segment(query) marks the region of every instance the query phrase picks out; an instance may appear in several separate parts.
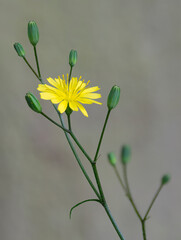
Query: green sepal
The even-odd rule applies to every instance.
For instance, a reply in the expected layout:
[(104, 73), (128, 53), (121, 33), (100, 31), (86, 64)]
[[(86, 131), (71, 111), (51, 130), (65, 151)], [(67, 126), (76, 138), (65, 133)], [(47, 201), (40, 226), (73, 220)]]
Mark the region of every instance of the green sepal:
[(36, 22), (32, 21), (29, 21), (28, 26), (28, 36), (30, 43), (34, 46), (36, 46), (37, 42), (38, 44), (39, 38), (39, 32)]
[(80, 205), (86, 202), (93, 201), (95, 201), (101, 203), (99, 199), (89, 199), (82, 201), (75, 205), (71, 208), (69, 213), (69, 217), (71, 220), (71, 216), (73, 209), (74, 209)]
[(65, 111), (68, 116), (70, 116), (73, 111), (69, 106), (68, 104), (66, 111)]
[(38, 113), (42, 113), (42, 108), (38, 100), (33, 94), (29, 92), (29, 93), (26, 94), (25, 97), (27, 103), (30, 108), (34, 111)]
[(18, 56), (23, 57), (25, 57), (25, 53), (24, 49), (20, 43), (16, 42), (14, 45), (14, 47), (18, 55)]

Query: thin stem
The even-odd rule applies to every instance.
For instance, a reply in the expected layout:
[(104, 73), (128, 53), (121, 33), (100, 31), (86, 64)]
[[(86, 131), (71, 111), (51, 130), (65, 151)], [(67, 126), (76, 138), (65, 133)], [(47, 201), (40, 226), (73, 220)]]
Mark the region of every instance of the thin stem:
[(146, 236), (145, 221), (146, 220), (143, 220), (141, 221), (142, 227), (143, 240), (146, 240), (147, 239)]
[(137, 215), (140, 220), (141, 222), (142, 220), (142, 218), (139, 212), (133, 199), (132, 196), (129, 185), (128, 181), (127, 172), (127, 165), (123, 165), (123, 171), (125, 183), (127, 192), (127, 196), (131, 203), (133, 207), (133, 208)]
[(161, 184), (155, 194), (151, 202), (145, 215), (143, 219), (145, 221), (146, 220), (149, 213), (155, 201), (163, 186), (163, 184)]
[(38, 79), (38, 80), (42, 82), (42, 80), (35, 71), (25, 57), (23, 57), (23, 58), (25, 62), (34, 74)]
[(97, 157), (99, 152), (103, 137), (107, 123), (111, 110), (108, 110), (104, 124), (101, 134), (98, 145), (96, 153), (94, 158), (94, 162), (98, 161), (97, 160)]
[(38, 73), (40, 79), (41, 77), (41, 75), (39, 65), (38, 57), (37, 53), (36, 46), (34, 46), (34, 51), (36, 62)]
[(70, 131), (67, 129), (63, 127), (59, 124), (57, 123), (45, 114), (46, 113), (41, 112), (42, 115), (54, 124), (59, 127), (64, 131), (70, 134)]
[(72, 131), (71, 125), (71, 121), (70, 114), (67, 114), (68, 123), (69, 131)]
[(124, 238), (117, 225), (107, 205), (108, 204), (104, 204), (103, 206), (110, 220), (118, 235), (121, 240), (124, 240)]
[(96, 164), (94, 161), (92, 164), (92, 167), (96, 181), (100, 194), (102, 203), (105, 204), (106, 202), (102, 187), (99, 176), (97, 169)]
[(70, 134), (73, 139), (78, 146), (79, 148), (85, 156), (89, 161), (92, 165), (93, 161), (84, 149), (80, 143), (77, 139), (72, 131), (71, 130)]
[[(66, 137), (70, 147), (80, 167), (83, 173), (91, 187), (99, 199), (100, 199), (100, 196), (97, 190), (91, 180), (84, 167), (81, 162), (75, 149), (67, 132), (64, 131)], [(54, 106), (59, 116), (62, 126), (65, 128), (64, 126), (64, 122), (63, 121), (62, 116), (58, 111), (55, 105)]]
[(123, 183), (123, 181), (116, 166), (115, 164), (113, 167), (116, 175), (124, 191), (126, 192), (126, 188)]
[(70, 69), (68, 81), (70, 83), (71, 76), (73, 67), (71, 66), (70, 65)]

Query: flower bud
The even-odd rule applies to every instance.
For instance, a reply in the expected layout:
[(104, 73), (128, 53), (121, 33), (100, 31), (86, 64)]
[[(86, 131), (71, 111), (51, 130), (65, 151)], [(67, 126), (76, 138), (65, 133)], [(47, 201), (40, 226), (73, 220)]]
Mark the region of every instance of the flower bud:
[(123, 165), (126, 165), (131, 159), (131, 148), (127, 145), (123, 145), (121, 149), (121, 161)]
[(115, 166), (117, 161), (116, 157), (114, 153), (115, 152), (110, 152), (110, 154), (109, 152), (107, 156), (108, 156), (109, 163), (113, 166)]
[(113, 110), (111, 109), (115, 108), (119, 101), (120, 95), (120, 87), (119, 87), (115, 85), (116, 86), (113, 86), (108, 96), (107, 102), (107, 106), (109, 110)]
[(25, 56), (25, 52), (21, 44), (19, 43), (15, 43), (14, 46), (15, 49), (18, 55), (18, 56), (23, 57)]
[(72, 67), (76, 64), (77, 60), (77, 51), (72, 49), (70, 52), (69, 57), (69, 65)]
[(162, 185), (166, 184), (170, 181), (171, 177), (169, 174), (165, 174), (165, 176), (164, 174), (161, 180)]
[(32, 110), (38, 113), (41, 113), (42, 112), (42, 108), (38, 100), (33, 94), (29, 92), (29, 94), (28, 92), (25, 96), (25, 100), (26, 98), (27, 103)]
[(34, 21), (29, 21), (28, 26), (28, 35), (30, 43), (34, 46), (36, 46), (37, 42), (38, 44), (39, 38), (39, 31), (37, 25)]

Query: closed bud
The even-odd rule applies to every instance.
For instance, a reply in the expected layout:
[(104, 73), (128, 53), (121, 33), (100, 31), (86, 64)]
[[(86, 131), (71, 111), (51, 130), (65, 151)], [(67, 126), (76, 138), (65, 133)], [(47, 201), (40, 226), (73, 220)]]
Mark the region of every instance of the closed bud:
[(39, 38), (39, 31), (37, 25), (34, 21), (29, 21), (28, 26), (28, 36), (30, 43), (34, 46), (36, 46), (37, 42), (38, 44)]
[(69, 57), (69, 65), (72, 67), (76, 64), (77, 60), (77, 51), (72, 49), (70, 52)]
[(113, 166), (115, 166), (117, 161), (116, 157), (114, 153), (115, 152), (110, 152), (110, 154), (109, 152), (107, 156), (108, 156), (109, 163)]
[(119, 87), (115, 85), (116, 86), (113, 86), (108, 96), (107, 102), (107, 106), (109, 110), (113, 110), (111, 109), (115, 108), (119, 101), (120, 95), (120, 87)]
[(41, 113), (42, 112), (42, 108), (38, 100), (33, 94), (29, 92), (29, 94), (28, 92), (25, 96), (25, 100), (26, 98), (27, 103), (32, 110), (38, 113)]
[(165, 174), (165, 176), (164, 174), (161, 180), (162, 185), (166, 184), (170, 181), (171, 177), (169, 174)]
[(18, 55), (18, 56), (23, 57), (25, 56), (25, 52), (24, 49), (20, 43), (15, 43), (14, 46), (15, 49)]
[(126, 165), (131, 159), (131, 148), (127, 145), (123, 145), (121, 149), (121, 161), (123, 165)]

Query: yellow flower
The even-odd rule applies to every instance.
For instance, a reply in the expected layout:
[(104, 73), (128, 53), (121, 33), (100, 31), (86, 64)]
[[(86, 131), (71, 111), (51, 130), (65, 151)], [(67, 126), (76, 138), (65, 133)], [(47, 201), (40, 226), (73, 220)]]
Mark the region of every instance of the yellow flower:
[(39, 84), (37, 90), (41, 91), (40, 96), (42, 99), (46, 100), (50, 100), (54, 104), (59, 104), (58, 109), (61, 113), (65, 112), (68, 106), (74, 111), (78, 111), (80, 109), (84, 116), (88, 117), (87, 111), (85, 109), (82, 105), (83, 104), (90, 104), (94, 103), (99, 104), (103, 104), (94, 100), (95, 99), (101, 98), (101, 94), (95, 93), (94, 92), (99, 90), (100, 89), (98, 86), (94, 87), (87, 87), (88, 83), (89, 85), (89, 81), (85, 84), (83, 79), (82, 81), (80, 75), (79, 79), (76, 77), (72, 77), (69, 84), (68, 77), (68, 73), (67, 76), (67, 83), (65, 80), (64, 75), (62, 75), (62, 80), (59, 75), (58, 78), (53, 79), (51, 78), (47, 78), (47, 81), (53, 86), (50, 86), (46, 84)]

